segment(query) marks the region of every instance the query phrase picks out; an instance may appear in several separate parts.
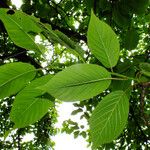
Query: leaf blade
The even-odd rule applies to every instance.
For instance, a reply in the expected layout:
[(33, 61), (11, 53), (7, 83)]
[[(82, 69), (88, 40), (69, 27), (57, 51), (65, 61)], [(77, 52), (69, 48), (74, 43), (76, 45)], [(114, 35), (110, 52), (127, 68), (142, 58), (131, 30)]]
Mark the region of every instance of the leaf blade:
[(39, 44), (35, 42), (35, 36), (29, 33), (31, 33), (32, 32), (38, 35), (42, 30), (37, 26), (35, 22), (35, 17), (33, 20), (33, 17), (29, 16), (22, 12), (17, 10), (13, 12), (15, 13), (13, 14), (8, 14), (9, 9), (1, 8), (0, 11), (0, 20), (2, 20), (7, 31), (9, 36), (14, 43), (19, 46), (26, 49), (31, 50), (32, 50), (39, 53), (39, 54), (43, 54), (44, 52), (44, 51)]
[(109, 94), (105, 97), (103, 99), (94, 110), (90, 119), (90, 126), (92, 139), (93, 143), (93, 147), (96, 148), (102, 144), (111, 142), (113, 140), (120, 134), (125, 126), (127, 120), (129, 109), (129, 102), (127, 97), (123, 91), (116, 91)]
[(116, 65), (119, 58), (119, 42), (116, 35), (113, 30), (112, 30), (110, 26), (109, 26), (105, 23), (101, 21), (95, 16), (93, 12), (91, 13), (91, 17), (88, 29), (87, 37), (88, 41), (88, 45), (91, 50), (91, 51), (94, 55), (105, 67), (110, 68), (114, 67)]
[(98, 94), (104, 90), (107, 89), (110, 84), (110, 73), (104, 68), (96, 65), (90, 64), (78, 64), (67, 68), (60, 72), (56, 75), (43, 87), (41, 87), (56, 98), (57, 98), (64, 101), (71, 101), (82, 100), (90, 98), (97, 95)]
[(150, 63), (143, 63), (145, 62), (141, 63), (140, 62), (139, 66), (141, 70), (142, 73), (147, 76), (150, 77)]
[(0, 98), (5, 98), (3, 97), (9, 96), (15, 94), (19, 91), (30, 81), (35, 77), (36, 73), (36, 69), (31, 65), (26, 63), (16, 62), (15, 63), (11, 63), (0, 66)]
[(13, 105), (10, 115), (11, 120), (15, 123), (15, 128), (21, 128), (29, 125), (34, 123), (40, 119), (45, 115), (49, 108), (49, 107), (53, 106), (53, 101), (52, 103), (49, 99), (40, 97), (43, 93), (44, 92), (36, 87), (40, 86), (41, 84), (44, 85), (52, 76), (50, 75), (49, 75), (36, 79), (33, 81), (18, 94), (15, 99)]
[(84, 59), (83, 55), (84, 57), (84, 52), (82, 48), (68, 37), (68, 36), (58, 30), (55, 30), (56, 35), (57, 34), (61, 41), (60, 43), (61, 43), (66, 46), (66, 47), (70, 49), (74, 52), (76, 52), (76, 54), (82, 58), (83, 61)]
[(129, 50), (132, 50), (136, 48), (138, 44), (139, 40), (139, 34), (138, 34), (136, 29), (133, 28), (133, 29), (128, 30), (125, 36), (125, 43), (124, 47)]

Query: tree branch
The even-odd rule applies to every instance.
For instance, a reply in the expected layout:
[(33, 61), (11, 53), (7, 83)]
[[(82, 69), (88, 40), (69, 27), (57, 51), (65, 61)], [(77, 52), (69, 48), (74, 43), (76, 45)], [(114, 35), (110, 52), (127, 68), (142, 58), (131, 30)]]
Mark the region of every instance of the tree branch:
[(15, 46), (17, 49), (18, 50), (14, 53), (9, 54), (5, 54), (1, 56), (0, 55), (0, 60), (3, 61), (8, 59), (13, 58), (17, 59), (18, 61), (30, 63), (36, 68), (39, 69), (37, 68), (42, 68), (40, 64), (32, 57), (28, 55), (27, 56), (27, 51), (24, 49), (20, 47), (16, 46)]
[(146, 114), (144, 112), (144, 101), (146, 93), (146, 88), (150, 87), (150, 82), (144, 82), (146, 83), (142, 83), (140, 84), (141, 90), (140, 100), (140, 104), (141, 118), (143, 119), (146, 126), (149, 126), (150, 124), (148, 120), (148, 118)]
[(65, 28), (52, 23), (53, 22), (48, 22), (46, 19), (42, 18), (40, 18), (40, 21), (43, 23), (47, 23), (51, 25), (53, 30), (58, 30), (62, 32), (67, 35), (67, 36), (72, 37), (78, 40), (78, 41), (82, 40), (86, 42), (87, 42), (87, 39), (85, 35), (81, 35), (81, 34), (72, 30), (67, 29)]

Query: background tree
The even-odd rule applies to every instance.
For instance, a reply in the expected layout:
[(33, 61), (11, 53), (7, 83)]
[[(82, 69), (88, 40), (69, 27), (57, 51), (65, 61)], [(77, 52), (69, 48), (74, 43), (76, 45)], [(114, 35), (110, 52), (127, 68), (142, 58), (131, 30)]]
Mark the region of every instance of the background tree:
[[(39, 44), (44, 54), (43, 57), (36, 49), (33, 53), (32, 49), (31, 49), (21, 45), (23, 43), (17, 43), (12, 39), (3, 19), (0, 25), (0, 46), (0, 65), (13, 62), (25, 62), (32, 65), (39, 70), (36, 76), (36, 78), (43, 76), (46, 74), (55, 74), (65, 68), (74, 64), (86, 62), (92, 64), (97, 64), (101, 66), (105, 66), (87, 47), (87, 35), (91, 14), (91, 9), (98, 18), (110, 25), (113, 30), (116, 33), (120, 43), (120, 56), (117, 65), (113, 68), (114, 72), (136, 79), (138, 82), (131, 83), (131, 81), (115, 81), (114, 79), (108, 89), (103, 91), (102, 93), (89, 99), (74, 104), (76, 109), (72, 112), (72, 116), (77, 114), (81, 115), (81, 119), (85, 118), (88, 122), (94, 109), (102, 99), (112, 91), (125, 90), (132, 85), (132, 90), (126, 91), (127, 95), (130, 95), (130, 100), (128, 122), (123, 132), (117, 139), (110, 143), (99, 146), (98, 149), (148, 149), (150, 145), (149, 136), (149, 121), (150, 77), (150, 65), (149, 67), (150, 59), (150, 20), (150, 13), (149, 0), (98, 0), (100, 1), (92, 0), (82, 0), (66, 1), (62, 0), (58, 2), (54, 0), (49, 1), (45, 0), (38, 1), (34, 0), (23, 0), (23, 4), (21, 7), (21, 11), (31, 16), (35, 16), (38, 20), (40, 27), (33, 32), (29, 28), (27, 34), (35, 37), (37, 34), (36, 30), (43, 30), (40, 33), (41, 38)], [(1, 139), (0, 144), (0, 149), (7, 149), (16, 148), (21, 149), (48, 149), (49, 147), (53, 147), (54, 143), (50, 139), (51, 135), (55, 134), (57, 130), (55, 129), (54, 124), (56, 122), (57, 114), (55, 107), (51, 107), (43, 118), (32, 125), (16, 130), (11, 136), (12, 140), (5, 142)], [(12, 95), (1, 98), (1, 105), (0, 109), (1, 119), (1, 137), (5, 136), (7, 131), (13, 128), (14, 123), (10, 121), (9, 113), (16, 95)], [(91, 134), (90, 130), (86, 130), (83, 125), (79, 125), (70, 119), (64, 122), (62, 131), (68, 133), (73, 133), (75, 137), (81, 135), (91, 144)], [(15, 6), (12, 6), (11, 1), (0, 1), (0, 8), (13, 8), (13, 10), (8, 11), (7, 14), (10, 15), (15, 13)], [(35, 133), (35, 138), (31, 142), (25, 143), (21, 143), (21, 138), (27, 133)], [(40, 97), (53, 99), (50, 94), (45, 94)], [(47, 32), (52, 29), (56, 33)], [(59, 102), (55, 101), (54, 106)], [(2, 14), (0, 14), (0, 19), (2, 18)], [(25, 26), (29, 26), (29, 24), (25, 24)]]

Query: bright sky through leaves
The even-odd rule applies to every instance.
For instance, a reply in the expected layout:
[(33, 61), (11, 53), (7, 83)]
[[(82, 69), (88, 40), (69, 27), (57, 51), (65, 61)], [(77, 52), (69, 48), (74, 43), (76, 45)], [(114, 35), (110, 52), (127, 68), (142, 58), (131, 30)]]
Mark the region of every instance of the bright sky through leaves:
[(12, 1), (12, 5), (13, 4), (18, 8), (20, 8), (22, 4), (22, 0), (10, 0)]

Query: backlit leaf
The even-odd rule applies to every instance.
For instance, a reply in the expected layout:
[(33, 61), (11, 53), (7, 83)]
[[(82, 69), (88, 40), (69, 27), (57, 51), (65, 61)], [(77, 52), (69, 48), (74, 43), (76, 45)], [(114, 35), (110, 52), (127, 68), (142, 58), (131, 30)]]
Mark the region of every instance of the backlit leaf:
[(110, 68), (114, 67), (117, 63), (119, 56), (119, 42), (116, 35), (109, 25), (108, 25), (102, 21), (101, 21), (95, 16), (93, 12), (92, 11), (91, 16), (90, 22), (89, 24), (87, 37), (88, 39), (88, 45), (91, 51), (100, 62), (106, 67)]
[[(18, 46), (19, 46), (28, 50), (32, 50), (41, 54), (43, 54), (44, 50), (43, 48), (40, 44), (36, 43), (35, 42), (35, 36), (39, 34), (42, 30), (37, 25), (35, 20), (36, 20), (33, 16), (29, 16), (26, 14), (20, 11), (17, 11), (6, 9), (1, 8), (0, 11), (0, 21), (1, 19), (7, 31), (9, 36), (14, 43)], [(14, 13), (9, 13), (11, 11)]]
[(51, 75), (47, 75), (37, 79), (32, 82), (19, 93), (16, 97), (14, 101), (12, 109), (10, 115), (11, 120), (15, 123), (15, 127), (17, 128), (21, 128), (29, 125), (34, 123), (39, 120), (46, 114), (48, 110), (53, 104), (51, 100), (52, 100), (52, 96), (51, 99), (48, 99), (44, 97), (42, 97), (43, 92), (42, 90), (37, 88), (38, 86), (46, 84), (50, 79), (52, 77)]
[(0, 98), (4, 98), (5, 97), (10, 96), (17, 93), (19, 91), (30, 81), (35, 77), (36, 73), (36, 72), (35, 68), (31, 65), (26, 63), (16, 62), (15, 63), (11, 63), (0, 66)]
[(103, 144), (108, 143), (117, 138), (119, 135), (123, 130), (126, 124), (128, 116), (129, 106), (129, 101), (126, 95), (123, 91), (117, 91), (110, 93), (110, 94), (103, 98), (93, 112), (91, 117), (90, 120), (90, 127), (92, 140), (93, 144), (93, 148), (95, 149), (99, 146)]
[(76, 101), (88, 99), (94, 96), (95, 96), (108, 88), (110, 84), (110, 73), (104, 68), (103, 67), (92, 64), (78, 64), (67, 68), (55, 75), (45, 86), (41, 87), (42, 88), (48, 92), (56, 98), (65, 101)]

